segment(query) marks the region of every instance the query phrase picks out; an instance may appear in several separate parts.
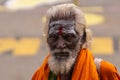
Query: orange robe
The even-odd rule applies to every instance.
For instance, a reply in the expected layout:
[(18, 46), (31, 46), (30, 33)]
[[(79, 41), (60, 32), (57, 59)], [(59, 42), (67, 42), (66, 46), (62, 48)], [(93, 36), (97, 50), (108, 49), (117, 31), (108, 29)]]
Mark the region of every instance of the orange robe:
[[(81, 49), (76, 62), (74, 67), (72, 75), (72, 79), (70, 80), (99, 80), (99, 77), (100, 75), (101, 80), (120, 80), (120, 77), (118, 73), (117, 72), (117, 71), (113, 65), (107, 62), (103, 61), (102, 60), (100, 68), (100, 72), (99, 76), (98, 75), (97, 68), (96, 70), (96, 65), (95, 65), (93, 57), (91, 53), (88, 49), (84, 48), (85, 49)], [(32, 80), (48, 80), (49, 75), (50, 71), (48, 64), (48, 59), (50, 55), (48, 56), (47, 56), (42, 65), (35, 73), (32, 78)], [(60, 80), (59, 76), (57, 80)]]
[(120, 74), (118, 74), (117, 70), (114, 65), (110, 63), (105, 61), (101, 61), (100, 72), (100, 74), (101, 80), (120, 80)]

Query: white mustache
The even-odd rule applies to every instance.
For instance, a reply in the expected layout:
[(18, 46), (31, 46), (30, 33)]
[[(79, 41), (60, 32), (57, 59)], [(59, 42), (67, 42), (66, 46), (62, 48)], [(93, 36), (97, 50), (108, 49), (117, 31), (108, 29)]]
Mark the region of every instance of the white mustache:
[(52, 54), (62, 52), (66, 52), (70, 53), (72, 52), (68, 49), (64, 49), (60, 50), (61, 49), (56, 49), (50, 52), (54, 53)]

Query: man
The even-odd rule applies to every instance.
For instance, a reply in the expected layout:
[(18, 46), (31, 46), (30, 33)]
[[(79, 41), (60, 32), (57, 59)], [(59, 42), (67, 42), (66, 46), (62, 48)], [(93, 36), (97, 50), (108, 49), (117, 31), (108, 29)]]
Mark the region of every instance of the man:
[(47, 17), (47, 22), (46, 31), (47, 41), (50, 51), (50, 52), (44, 61), (42, 65), (35, 73), (32, 79), (33, 80), (120, 80), (120, 77), (115, 67), (111, 63), (104, 61), (101, 59), (93, 58), (92, 54), (91, 53), (88, 49), (90, 46), (92, 38), (90, 32), (91, 31), (87, 29), (86, 25), (86, 21), (83, 14), (79, 8), (73, 4), (63, 4), (55, 6), (54, 6), (48, 10)]

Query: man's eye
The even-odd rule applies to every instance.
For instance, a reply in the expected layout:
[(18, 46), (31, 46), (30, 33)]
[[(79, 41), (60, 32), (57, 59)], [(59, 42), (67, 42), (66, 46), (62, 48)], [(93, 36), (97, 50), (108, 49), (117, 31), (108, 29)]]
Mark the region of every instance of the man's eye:
[(76, 37), (74, 34), (65, 34), (67, 35), (63, 35), (63, 38), (67, 41), (71, 41), (77, 38)]
[(56, 35), (50, 35), (49, 38), (50, 41), (56, 41), (58, 38), (58, 36)]

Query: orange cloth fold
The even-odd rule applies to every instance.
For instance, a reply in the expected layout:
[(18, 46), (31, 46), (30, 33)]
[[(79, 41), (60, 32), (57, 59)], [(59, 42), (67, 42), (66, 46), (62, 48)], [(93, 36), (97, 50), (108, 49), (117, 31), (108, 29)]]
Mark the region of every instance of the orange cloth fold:
[(79, 57), (78, 55), (77, 61), (74, 68), (72, 78), (72, 80), (98, 80), (98, 75), (95, 63), (94, 64), (94, 60), (91, 53), (88, 49), (82, 49), (80, 52)]
[(32, 80), (48, 80), (48, 78), (50, 70), (48, 66), (48, 60), (49, 54), (45, 59), (42, 65), (35, 73), (32, 78)]
[(101, 80), (120, 80), (120, 76), (117, 71), (117, 70), (114, 65), (106, 61), (102, 61), (101, 64), (100, 68), (100, 72)]

